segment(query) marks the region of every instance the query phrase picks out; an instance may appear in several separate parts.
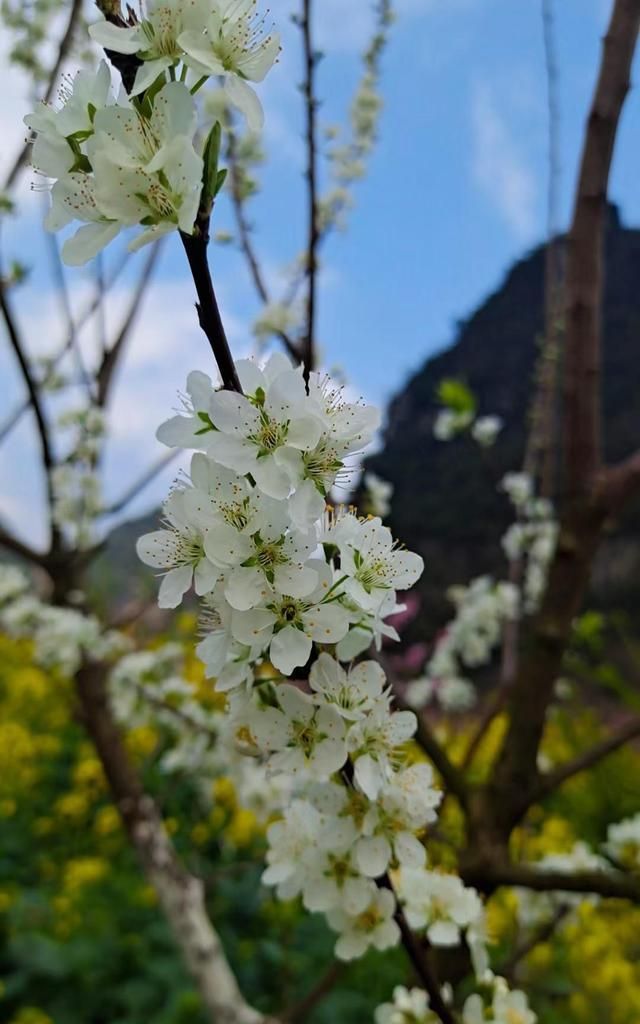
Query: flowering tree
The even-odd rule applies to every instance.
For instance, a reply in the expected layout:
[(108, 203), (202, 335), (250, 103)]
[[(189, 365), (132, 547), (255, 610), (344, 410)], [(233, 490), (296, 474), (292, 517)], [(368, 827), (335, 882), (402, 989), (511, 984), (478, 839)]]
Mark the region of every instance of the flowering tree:
[[(640, 482), (640, 456), (606, 468), (600, 456), (599, 383), (601, 248), (609, 168), (640, 22), (640, 0), (615, 0), (586, 133), (564, 279), (563, 488), (556, 511), (534, 474), (513, 472), (501, 483), (514, 505), (515, 521), (503, 542), (513, 570), (505, 581), (477, 580), (453, 593), (456, 615), (432, 652), (423, 676), (407, 688), (397, 684), (385, 650), (398, 637), (399, 593), (410, 590), (424, 570), (421, 557), (403, 549), (376, 513), (389, 497), (380, 481), (370, 481), (369, 514), (331, 504), (331, 490), (379, 426), (377, 410), (347, 398), (344, 389), (316, 366), (317, 255), (325, 235), (347, 211), (349, 191), (375, 139), (379, 61), (392, 15), (385, 0), (373, 4), (378, 22), (352, 112), (352, 138), (330, 154), (336, 185), (326, 197), (319, 194), (317, 105), (311, 0), (303, 0), (299, 19), (305, 62), (304, 90), (308, 163), (308, 243), (282, 303), (268, 294), (246, 216), (256, 138), (264, 119), (257, 89), (279, 56), (280, 38), (256, 13), (254, 0), (170, 0), (140, 13), (105, 0), (88, 34), (105, 52), (98, 69), (78, 71), (59, 105), (40, 104), (25, 121), (33, 136), (32, 167), (53, 183), (46, 227), (51, 233), (80, 222), (62, 248), (62, 260), (73, 267), (93, 259), (124, 230), (132, 251), (177, 232), (193, 277), (199, 322), (213, 355), (212, 375), (189, 373), (183, 411), (159, 426), (158, 438), (171, 449), (192, 451), (189, 470), (166, 497), (163, 527), (139, 539), (138, 556), (163, 575), (157, 603), (173, 610), (192, 589), (200, 603), (202, 638), (196, 649), (213, 691), (226, 695), (224, 709), (206, 713), (184, 689), (173, 651), (133, 652), (130, 640), (92, 615), (81, 594), (86, 570), (99, 548), (93, 530), (103, 508), (98, 485), (104, 408), (128, 329), (128, 319), (91, 374), (81, 364), (87, 402), (58, 419), (56, 428), (74, 432), (64, 460), (56, 452), (48, 402), (56, 360), (40, 369), (29, 357), (12, 309), (10, 273), (1, 279), (1, 310), (38, 432), (49, 503), (50, 545), (42, 554), (3, 530), (0, 543), (45, 572), (50, 584), (50, 604), (28, 595), (24, 576), (7, 571), (0, 591), (1, 625), (12, 634), (32, 636), (39, 662), (63, 667), (74, 679), (81, 717), (95, 746), (123, 822), (212, 1021), (246, 1024), (268, 1020), (242, 994), (206, 906), (202, 882), (182, 862), (126, 748), (121, 727), (141, 716), (163, 715), (175, 731), (174, 759), (197, 774), (221, 764), (247, 796), (259, 777), (268, 845), (263, 881), (284, 901), (299, 897), (307, 911), (326, 915), (340, 961), (360, 958), (368, 948), (405, 947), (416, 987), (398, 987), (376, 1014), (379, 1024), (533, 1024), (537, 1018), (525, 994), (492, 968), (483, 899), (500, 887), (515, 887), (523, 921), (552, 928), (573, 910), (576, 893), (638, 901), (638, 818), (614, 825), (605, 852), (578, 844), (569, 856), (531, 864), (513, 856), (513, 836), (533, 805), (640, 733), (637, 716), (576, 758), (545, 771), (539, 755), (544, 729), (600, 536)], [(234, 205), (239, 239), (264, 308), (256, 332), (284, 347), (264, 359), (235, 359), (228, 343), (207, 257), (216, 199), (226, 184)], [(435, 693), (444, 709), (465, 706), (473, 697), (465, 671), (487, 663), (502, 642), (503, 673), (461, 757), (437, 736), (427, 704)], [(444, 440), (468, 428), (479, 447), (490, 445), (501, 426), (494, 416), (476, 417), (473, 398), (449, 381), (435, 432)], [(464, 835), (449, 871), (432, 866), (429, 854), (439, 815), (455, 801)], [(489, 774), (477, 782), (474, 759), (497, 713), (505, 711), (508, 724)], [(55, 82), (80, 10), (74, 4), (50, 82)], [(151, 256), (139, 284), (143, 288), (153, 267)]]

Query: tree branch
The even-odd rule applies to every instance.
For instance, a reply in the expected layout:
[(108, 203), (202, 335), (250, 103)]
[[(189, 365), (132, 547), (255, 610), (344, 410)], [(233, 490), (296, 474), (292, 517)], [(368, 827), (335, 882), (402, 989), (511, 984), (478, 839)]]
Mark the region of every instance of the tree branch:
[[(431, 730), (427, 722), (421, 714), (416, 714), (417, 727), (414, 739), (429, 758), (441, 776), (448, 791), (458, 799), (464, 809), (468, 806), (469, 794), (462, 772), (453, 764)], [(413, 711), (409, 704), (398, 693), (397, 687), (391, 678), (385, 665), (385, 670), (392, 685), (394, 696), (394, 702), (399, 710)]]
[(602, 287), (601, 249), (607, 186), (612, 150), (640, 23), (640, 0), (615, 0), (590, 117), (588, 121), (568, 256), (566, 281), (567, 337), (565, 375), (567, 484), (569, 493), (561, 521), (558, 541), (541, 610), (525, 634), (520, 670), (509, 701), (509, 725), (493, 778), (487, 787), (477, 827), (482, 828), (482, 814), (489, 815), (495, 839), (504, 842), (530, 802), (537, 777), (537, 756), (547, 710), (575, 616), (579, 611), (607, 513), (595, 490), (600, 454), (599, 429), (599, 396), (600, 302)]
[(499, 969), (498, 973), (509, 981), (513, 981), (517, 967), (537, 946), (550, 940), (554, 935), (558, 927), (567, 916), (570, 908), (564, 906), (558, 908), (553, 916), (538, 928), (524, 941), (518, 946)]
[(120, 512), (136, 497), (168, 466), (182, 453), (180, 449), (174, 449), (160, 458), (133, 484), (126, 490), (122, 496), (105, 509), (103, 514), (108, 515), (116, 514)]
[(302, 340), (302, 361), (306, 378), (314, 368), (315, 354), (315, 329), (317, 278), (318, 262), (317, 253), (320, 236), (318, 217), (317, 128), (316, 124), (317, 102), (315, 91), (315, 70), (318, 57), (314, 50), (312, 34), (312, 0), (303, 0), (302, 7), (301, 27), (303, 35), (305, 74), (302, 90), (305, 101), (306, 113), (306, 129), (308, 200), (308, 233), (307, 266), (308, 293), (307, 304), (307, 334)]
[(307, 1024), (308, 1014), (329, 995), (344, 974), (347, 965), (340, 961), (334, 961), (325, 973), (302, 1000), (293, 1007), (280, 1014), (280, 1019), (287, 1024)]
[(588, 494), (601, 460), (600, 387), (601, 309), (603, 282), (602, 254), (608, 182), (614, 146), (623, 104), (630, 85), (630, 72), (640, 26), (640, 0), (616, 0), (603, 46), (603, 55), (584, 142), (572, 224), (569, 235), (566, 274), (567, 305), (566, 317), (565, 426), (566, 483), (570, 498)]
[(43, 566), (45, 561), (45, 555), (37, 552), (28, 545), (17, 538), (4, 527), (0, 526), (0, 548), (4, 548), (13, 552), (28, 561), (36, 565)]
[(603, 470), (598, 484), (603, 498), (609, 510), (613, 514), (629, 500), (633, 498), (640, 490), (640, 451), (636, 451), (630, 456), (616, 465)]
[(209, 238), (209, 221), (203, 221), (196, 228), (192, 236), (180, 231), (180, 235), (191, 270), (198, 299), (196, 306), (200, 325), (209, 342), (220, 373), (224, 388), (242, 393), (242, 388), (239, 380), (222, 321), (212, 281), (207, 255), (207, 249)]
[[(58, 46), (56, 59), (50, 73), (47, 87), (43, 99), (43, 103), (49, 103), (54, 93), (59, 74), (63, 66), (72, 44), (75, 27), (82, 10), (82, 0), (72, 0), (71, 8), (65, 29)], [(14, 183), (20, 171), (26, 162), (29, 152), (31, 142), (27, 141), (22, 147), (13, 164), (4, 183), (4, 190), (8, 191)]]
[(455, 1018), (452, 1012), (443, 999), (440, 983), (437, 977), (430, 955), (431, 948), (427, 939), (419, 941), (407, 921), (390, 878), (387, 873), (378, 883), (379, 887), (389, 889), (396, 899), (396, 911), (394, 916), (401, 934), (403, 946), (411, 962), (416, 975), (429, 997), (430, 1008), (439, 1018), (442, 1024), (455, 1024)]
[(84, 665), (77, 674), (76, 685), (83, 721), (94, 743), (127, 834), (140, 860), (146, 876), (155, 889), (187, 966), (195, 982), (212, 1024), (265, 1024), (265, 1017), (245, 1002), (226, 958), (219, 937), (206, 913), (203, 882), (189, 873), (179, 860), (153, 800), (143, 789), (141, 781), (130, 759), (119, 730), (112, 716), (107, 689), (107, 666), (93, 663)]
[(548, 870), (527, 864), (513, 864), (507, 863), (494, 865), (484, 864), (476, 870), (463, 871), (462, 876), (466, 884), (470, 884), (485, 892), (491, 892), (502, 886), (516, 886), (539, 892), (558, 892), (593, 893), (605, 898), (624, 899), (640, 903), (640, 879), (620, 872), (596, 870), (571, 872)]
[(547, 796), (573, 777), (587, 770), (611, 754), (617, 751), (626, 743), (635, 738), (640, 737), (640, 717), (635, 717), (622, 725), (610, 735), (582, 754), (540, 777), (537, 788), (533, 792), (531, 803), (537, 802)]
[(106, 405), (117, 364), (129, 335), (141, 310), (142, 298), (154, 272), (161, 251), (162, 241), (154, 243), (147, 257), (133, 294), (129, 307), (116, 337), (112, 345), (104, 354), (100, 365), (96, 373), (97, 393), (96, 402), (101, 408)]
[(5, 289), (0, 283), (0, 311), (4, 320), (10, 342), (17, 360), (27, 390), (29, 402), (35, 418), (41, 450), (43, 467), (45, 472), (50, 523), (52, 549), (58, 546), (60, 539), (59, 531), (52, 518), (54, 495), (51, 475), (55, 464), (47, 422), (38, 387), (33, 376), (6, 293)]

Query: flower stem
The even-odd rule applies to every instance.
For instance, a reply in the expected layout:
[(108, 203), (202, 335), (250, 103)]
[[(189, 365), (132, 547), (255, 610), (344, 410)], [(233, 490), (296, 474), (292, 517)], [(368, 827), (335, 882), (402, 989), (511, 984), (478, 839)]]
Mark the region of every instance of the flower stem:
[(202, 76), (193, 86), (190, 91), (191, 95), (195, 95), (202, 87), (206, 82), (208, 80), (208, 76)]

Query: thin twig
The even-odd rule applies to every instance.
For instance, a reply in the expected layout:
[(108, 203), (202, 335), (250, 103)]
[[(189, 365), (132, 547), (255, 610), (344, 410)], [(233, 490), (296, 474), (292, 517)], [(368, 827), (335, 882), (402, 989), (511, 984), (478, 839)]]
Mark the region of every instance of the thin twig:
[[(155, 269), (161, 250), (162, 242), (156, 242), (148, 254), (122, 323), (110, 348), (104, 352), (101, 363), (96, 373), (97, 393), (96, 401), (99, 407), (104, 407), (107, 403), (117, 364), (124, 350), (124, 347), (137, 318), (141, 312), (142, 300)], [(98, 300), (97, 306), (101, 305)]]
[(27, 391), (30, 405), (35, 418), (42, 456), (42, 462), (45, 473), (48, 503), (50, 516), (51, 544), (52, 549), (58, 546), (60, 539), (59, 531), (52, 517), (54, 498), (52, 475), (55, 461), (51, 445), (49, 429), (38, 387), (31, 370), (5, 290), (0, 283), (0, 311), (4, 320), (10, 342), (17, 360)]
[[(246, 215), (245, 200), (242, 194), (240, 170), (237, 156), (236, 137), (234, 130), (230, 127), (228, 131), (227, 158), (229, 165), (229, 172), (230, 194), (236, 223), (241, 250), (244, 254), (255, 289), (261, 301), (266, 305), (270, 304), (271, 299), (251, 236), (251, 227)], [(300, 362), (301, 355), (297, 345), (285, 331), (277, 331), (276, 334), (283, 344), (286, 350), (296, 363)]]
[(0, 548), (4, 548), (13, 552), (28, 561), (36, 565), (43, 566), (46, 555), (37, 552), (28, 545), (17, 538), (5, 528), (0, 525)]
[[(457, 798), (463, 807), (467, 807), (469, 795), (467, 787), (462, 773), (450, 760), (444, 749), (438, 741), (422, 715), (416, 713), (417, 727), (414, 739), (427, 755), (441, 776), (448, 791)], [(414, 711), (398, 692), (397, 685), (389, 675), (387, 667), (385, 663), (385, 670), (391, 683), (394, 695), (394, 702), (399, 710)]]
[(303, 36), (305, 75), (302, 90), (305, 102), (307, 163), (306, 175), (308, 186), (308, 244), (306, 258), (308, 290), (307, 301), (307, 328), (306, 335), (302, 340), (302, 362), (306, 377), (314, 369), (315, 353), (315, 326), (318, 259), (317, 252), (320, 235), (318, 216), (317, 124), (317, 102), (315, 90), (315, 71), (318, 58), (314, 49), (312, 33), (312, 0), (302, 0), (302, 16), (300, 22)]
[(541, 776), (538, 786), (532, 794), (532, 802), (537, 802), (553, 792), (567, 781), (592, 767), (605, 758), (619, 749), (631, 740), (640, 736), (640, 716), (632, 719), (622, 725), (610, 735), (574, 759)]
[(54, 233), (46, 232), (47, 244), (51, 258), (54, 279), (60, 300), (61, 309), (66, 323), (67, 339), (64, 351), (72, 351), (74, 356), (80, 379), (87, 394), (91, 397), (92, 389), (92, 383), (85, 365), (78, 337), (78, 328), (74, 319), (57, 237)]
[[(30, 407), (30, 402), (28, 398), (26, 400), (19, 402), (0, 427), (0, 444), (6, 439)], [(80, 331), (96, 310), (100, 300), (98, 296), (94, 296), (81, 311), (75, 322), (76, 334)], [(126, 249), (122, 257), (115, 266), (105, 286), (107, 294), (116, 282), (129, 260), (131, 255)], [(73, 335), (69, 333), (60, 348), (51, 359), (51, 368), (55, 369), (68, 353), (73, 345)]]
[(510, 982), (514, 980), (515, 971), (519, 965), (538, 945), (548, 942), (554, 935), (558, 927), (567, 916), (570, 908), (566, 906), (558, 908), (550, 919), (534, 930), (530, 936), (518, 946), (499, 969), (499, 974)]
[[(56, 51), (56, 59), (50, 73), (47, 87), (43, 99), (43, 103), (49, 103), (53, 96), (59, 75), (72, 45), (75, 27), (82, 10), (82, 0), (72, 0), (72, 3), (66, 27)], [(27, 160), (31, 143), (27, 141), (22, 147), (13, 164), (4, 183), (4, 191), (8, 191), (14, 183), (20, 171)]]
[(501, 886), (513, 886), (525, 888), (540, 892), (558, 892), (593, 893), (605, 898), (626, 899), (636, 903), (640, 902), (640, 879), (622, 872), (591, 870), (568, 872), (549, 870), (528, 864), (485, 864), (477, 870), (462, 871), (463, 880), (484, 892), (490, 892)]
[(344, 962), (334, 961), (322, 977), (298, 1003), (290, 1009), (283, 1011), (279, 1014), (279, 1019), (286, 1024), (306, 1024), (309, 1013), (325, 999), (333, 990), (344, 974), (347, 966)]
[(116, 514), (120, 512), (135, 498), (168, 466), (182, 453), (179, 449), (174, 449), (160, 458), (133, 484), (124, 492), (124, 494), (104, 510), (103, 515), (109, 515)]
[(417, 976), (429, 997), (430, 1008), (439, 1018), (442, 1024), (455, 1024), (455, 1017), (450, 1009), (443, 1000), (441, 986), (437, 977), (430, 955), (430, 945), (426, 939), (420, 941), (409, 926), (389, 875), (385, 874), (378, 882), (379, 887), (387, 889), (393, 894), (396, 901), (396, 910), (394, 916), (400, 932), (403, 946), (410, 960)]
[(242, 389), (223, 325), (211, 276), (207, 255), (208, 239), (208, 223), (202, 223), (191, 235), (179, 232), (192, 274), (198, 298), (196, 305), (200, 325), (209, 342), (218, 367), (224, 388), (242, 393)]

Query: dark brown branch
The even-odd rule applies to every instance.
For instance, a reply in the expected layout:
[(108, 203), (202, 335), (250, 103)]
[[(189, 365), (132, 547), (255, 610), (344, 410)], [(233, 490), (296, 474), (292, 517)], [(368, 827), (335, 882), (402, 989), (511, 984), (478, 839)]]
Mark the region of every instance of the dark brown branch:
[(334, 961), (329, 968), (303, 999), (292, 1008), (281, 1013), (278, 1018), (285, 1024), (306, 1024), (309, 1015), (333, 990), (344, 974), (347, 966), (344, 962)]
[(640, 490), (640, 450), (618, 464), (603, 471), (599, 484), (603, 499), (611, 513), (615, 514), (627, 501), (632, 499)]
[(640, 0), (616, 0), (603, 46), (603, 55), (584, 142), (572, 224), (569, 235), (566, 274), (567, 307), (566, 312), (565, 433), (566, 480), (569, 496), (574, 497), (587, 494), (601, 462), (600, 385), (601, 309), (603, 281), (602, 254), (609, 174), (622, 107), (630, 85), (630, 72), (640, 26)]
[[(230, 192), (241, 249), (247, 261), (251, 278), (260, 299), (265, 304), (270, 303), (270, 297), (251, 236), (251, 229), (245, 211), (245, 201), (242, 194), (240, 171), (238, 165), (236, 149), (236, 138), (233, 130), (229, 128), (228, 135), (227, 155), (229, 162), (229, 170)], [(288, 353), (297, 364), (301, 358), (299, 349), (286, 332), (278, 330), (277, 334)]]
[(90, 398), (92, 391), (92, 382), (84, 362), (78, 339), (78, 328), (74, 320), (57, 238), (55, 234), (47, 232), (47, 243), (51, 258), (54, 279), (60, 299), (60, 303), (67, 327), (67, 336), (66, 351), (72, 350), (82, 385)]
[(143, 297), (154, 272), (161, 250), (162, 242), (156, 242), (148, 254), (123, 321), (112, 345), (104, 354), (96, 375), (97, 391), (96, 403), (103, 408), (107, 403), (116, 367), (123, 352), (124, 347), (137, 318), (140, 314)]
[[(467, 807), (469, 795), (467, 787), (462, 773), (451, 761), (431, 730), (423, 715), (416, 713), (417, 727), (414, 739), (430, 759), (440, 775), (449, 793), (456, 797), (463, 807)], [(400, 694), (385, 664), (385, 671), (394, 691), (394, 704), (399, 710), (414, 711)]]
[(452, 1011), (443, 1000), (441, 988), (430, 954), (431, 948), (427, 939), (419, 940), (410, 927), (407, 921), (389, 876), (385, 875), (378, 882), (379, 887), (389, 889), (396, 899), (396, 911), (394, 916), (400, 932), (403, 946), (411, 962), (416, 975), (429, 997), (430, 1008), (439, 1018), (442, 1024), (455, 1024), (455, 1018)]
[(46, 478), (47, 495), (51, 522), (51, 549), (58, 547), (60, 539), (59, 531), (51, 517), (54, 499), (52, 479), (52, 472), (55, 462), (50, 440), (49, 430), (39, 390), (32, 373), (6, 293), (4, 288), (0, 284), (0, 311), (4, 320), (10, 343), (16, 357), (27, 392), (30, 406), (35, 418), (42, 456), (42, 462)]
[(524, 637), (520, 671), (509, 702), (509, 727), (484, 801), (483, 814), (491, 818), (494, 836), (504, 841), (529, 804), (537, 778), (537, 756), (547, 710), (575, 616), (579, 611), (607, 512), (594, 490), (600, 455), (599, 428), (599, 399), (600, 299), (602, 287), (601, 246), (607, 187), (612, 151), (640, 22), (640, 0), (615, 0), (591, 113), (588, 122), (569, 248), (566, 283), (567, 339), (565, 374), (567, 483), (570, 490), (561, 521), (560, 533), (541, 610)]
[[(82, 10), (82, 0), (72, 0), (70, 11), (65, 30), (58, 45), (56, 59), (50, 73), (47, 87), (42, 102), (49, 103), (53, 96), (59, 75), (72, 45), (75, 27)], [(27, 141), (23, 146), (16, 158), (9, 172), (4, 184), (4, 190), (8, 191), (14, 183), (20, 171), (27, 160), (31, 143)]]
[[(24, 402), (20, 402), (9, 415), (5, 421), (0, 427), (0, 443), (4, 441), (31, 406), (28, 397)], [(100, 302), (100, 296), (96, 295), (88, 302), (79, 315), (75, 323), (75, 329), (76, 335), (96, 310)], [(74, 344), (74, 335), (69, 332), (64, 342), (51, 360), (52, 369), (56, 368)], [(127, 250), (113, 270), (105, 287), (106, 294), (114, 284), (129, 260), (131, 255)]]
[(301, 27), (303, 36), (305, 73), (302, 89), (306, 111), (306, 131), (307, 165), (306, 175), (308, 186), (308, 244), (306, 258), (308, 288), (307, 305), (307, 328), (306, 335), (302, 340), (302, 362), (306, 377), (314, 369), (315, 353), (315, 332), (318, 256), (317, 252), (320, 236), (318, 216), (317, 124), (317, 102), (315, 88), (315, 73), (318, 56), (314, 49), (312, 34), (312, 0), (303, 0), (302, 7)]
[(187, 871), (177, 856), (152, 797), (145, 793), (138, 773), (130, 758), (121, 733), (113, 717), (109, 703), (106, 665), (94, 663), (84, 665), (75, 678), (82, 720), (95, 746), (128, 837), (140, 860), (148, 880), (155, 887), (165, 914), (187, 965), (196, 983), (210, 1021), (224, 1021), (228, 1024), (263, 1024), (265, 1018), (246, 1003), (227, 962), (219, 939), (206, 914), (203, 882)]
[(620, 872), (597, 870), (591, 870), (572, 872), (549, 870), (526, 864), (498, 864), (494, 866), (487, 864), (477, 871), (462, 872), (462, 877), (466, 884), (474, 885), (483, 892), (490, 892), (501, 886), (516, 886), (539, 892), (554, 892), (591, 893), (599, 895), (605, 898), (624, 899), (640, 903), (640, 879)]
[(195, 228), (193, 236), (180, 231), (180, 235), (190, 267), (198, 299), (196, 306), (200, 325), (209, 342), (218, 367), (224, 388), (242, 393), (242, 388), (239, 380), (222, 321), (214, 289), (208, 262), (207, 251), (209, 236), (208, 232), (209, 224), (204, 222)]
[(16, 554), (22, 558), (36, 565), (40, 566), (44, 565), (45, 555), (37, 552), (28, 545), (21, 541), (8, 531), (4, 527), (0, 526), (0, 548), (4, 548)]
[(635, 717), (622, 725), (610, 735), (574, 759), (541, 776), (537, 788), (533, 791), (532, 802), (537, 802), (553, 792), (567, 781), (590, 768), (611, 754), (615, 752), (631, 740), (640, 736), (640, 717)]
[(513, 952), (500, 968), (498, 973), (509, 981), (513, 981), (516, 970), (519, 965), (538, 945), (548, 942), (554, 935), (558, 927), (567, 916), (569, 912), (569, 908), (565, 906), (557, 909), (553, 916), (530, 934), (527, 939), (517, 946)]

